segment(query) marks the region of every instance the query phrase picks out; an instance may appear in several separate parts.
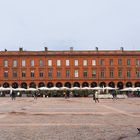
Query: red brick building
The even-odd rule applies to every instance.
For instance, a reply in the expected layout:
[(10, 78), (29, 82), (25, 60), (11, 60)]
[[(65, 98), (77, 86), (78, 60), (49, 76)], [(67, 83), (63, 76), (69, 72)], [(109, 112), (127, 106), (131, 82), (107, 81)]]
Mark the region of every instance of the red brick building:
[(31, 87), (38, 87), (45, 86), (50, 87), (55, 86), (59, 87), (64, 86), (70, 87), (77, 86), (81, 87), (88, 86), (94, 87), (99, 86), (107, 86), (123, 88), (126, 87), (135, 87), (140, 86), (140, 51), (127, 51), (122, 48), (119, 50), (109, 50), (105, 51), (96, 49), (97, 50), (86, 50), (76, 51), (70, 48), (70, 50), (58, 51), (50, 51), (45, 47), (45, 51), (25, 51), (21, 48), (19, 48), (19, 51), (0, 51), (0, 85), (4, 87), (8, 87), (12, 86), (13, 88), (22, 87), (26, 88)]

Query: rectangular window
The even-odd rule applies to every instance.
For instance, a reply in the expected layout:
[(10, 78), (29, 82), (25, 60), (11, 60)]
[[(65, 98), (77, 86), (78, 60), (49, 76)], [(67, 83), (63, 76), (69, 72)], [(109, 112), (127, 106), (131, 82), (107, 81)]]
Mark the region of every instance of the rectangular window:
[(86, 78), (87, 78), (88, 74), (87, 76), (87, 71), (83, 71), (83, 77)]
[(83, 60), (83, 66), (87, 66), (88, 62), (87, 60)]
[(122, 78), (122, 70), (118, 70), (118, 77), (121, 78)]
[(118, 65), (121, 66), (122, 64), (122, 59), (118, 59)]
[(4, 67), (8, 67), (8, 61), (6, 60), (4, 60)]
[(129, 59), (127, 59), (127, 66), (130, 66), (131, 64), (131, 60)]
[(57, 60), (57, 65), (58, 67), (61, 66), (61, 60)]
[(113, 59), (110, 59), (109, 61), (109, 65), (112, 66), (113, 66)]
[(96, 78), (96, 70), (92, 70), (92, 78)]
[(66, 78), (69, 78), (70, 76), (70, 70), (66, 70)]
[(4, 78), (8, 78), (8, 71), (4, 71)]
[(49, 70), (48, 73), (48, 78), (52, 78), (52, 70)]
[(60, 78), (61, 76), (61, 72), (59, 71), (57, 71), (57, 78)]
[(74, 73), (74, 77), (77, 78), (78, 76), (78, 70), (75, 70)]
[(22, 60), (22, 67), (25, 67), (26, 65), (26, 61), (24, 60)]
[(78, 66), (78, 60), (75, 60), (74, 63), (75, 66)]
[(17, 60), (13, 60), (13, 67), (17, 67)]
[(43, 65), (43, 60), (39, 60), (39, 66), (42, 67)]
[(34, 60), (31, 60), (30, 62), (30, 66), (33, 67), (34, 65)]
[(110, 78), (113, 78), (114, 76), (114, 71), (112, 70), (110, 70)]
[(136, 61), (136, 66), (140, 66), (140, 60), (136, 59), (136, 60), (135, 63)]
[(92, 66), (96, 66), (96, 60), (92, 60)]
[(35, 76), (34, 71), (31, 71), (30, 76), (33, 77)]
[(104, 59), (101, 59), (100, 62), (100, 66), (104, 66), (105, 62)]
[(17, 72), (15, 71), (13, 71), (13, 77), (16, 78), (17, 76)]
[(70, 60), (66, 60), (66, 66), (70, 66)]
[(48, 66), (52, 66), (52, 60), (48, 60)]
[(41, 72), (40, 70), (39, 75), (40, 78), (44, 76), (44, 74), (42, 70)]
[(105, 78), (105, 71), (103, 69), (100, 73), (100, 77), (103, 78)]
[(140, 70), (136, 70), (136, 78), (140, 78)]
[(26, 72), (24, 71), (22, 71), (22, 77), (26, 77)]
[(127, 78), (131, 78), (131, 71), (129, 70), (127, 70)]

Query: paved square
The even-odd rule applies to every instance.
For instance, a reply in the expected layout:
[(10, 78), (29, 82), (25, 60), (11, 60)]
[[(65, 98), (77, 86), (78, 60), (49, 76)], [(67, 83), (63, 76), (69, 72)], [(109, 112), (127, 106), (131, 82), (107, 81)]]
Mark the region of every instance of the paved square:
[(38, 98), (36, 101), (32, 98), (17, 98), (14, 102), (10, 98), (4, 97), (6, 98), (0, 98), (0, 140), (97, 140), (140, 140), (140, 134), (138, 134), (137, 128), (140, 128), (140, 98), (135, 98), (121, 99), (114, 101), (111, 99), (104, 99), (100, 100), (100, 103), (96, 103), (90, 98), (72, 98), (68, 99), (60, 98)]

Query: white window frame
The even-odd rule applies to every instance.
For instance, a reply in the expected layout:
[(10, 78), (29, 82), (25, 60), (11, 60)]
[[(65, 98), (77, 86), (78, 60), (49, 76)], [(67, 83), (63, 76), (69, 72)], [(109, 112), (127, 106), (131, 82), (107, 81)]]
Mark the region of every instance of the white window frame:
[(74, 60), (74, 65), (77, 66), (78, 66), (78, 60)]
[(92, 66), (96, 66), (96, 60), (94, 58), (92, 61)]
[(35, 64), (33, 59), (31, 60), (30, 61), (30, 66), (33, 67), (34, 67)]
[(77, 78), (78, 78), (79, 74), (78, 76), (78, 70), (74, 70), (74, 77)]
[(48, 66), (52, 66), (52, 60), (49, 59), (48, 62)]
[(70, 60), (66, 60), (66, 66), (70, 66)]
[(83, 66), (87, 66), (88, 65), (88, 61), (87, 60), (83, 60)]
[(4, 67), (8, 67), (8, 60), (4, 60)]
[(25, 67), (26, 66), (26, 62), (23, 58), (22, 63), (22, 67)]
[(57, 60), (57, 66), (60, 67), (61, 65), (61, 60)]
[(13, 67), (17, 67), (17, 60), (13, 60)]

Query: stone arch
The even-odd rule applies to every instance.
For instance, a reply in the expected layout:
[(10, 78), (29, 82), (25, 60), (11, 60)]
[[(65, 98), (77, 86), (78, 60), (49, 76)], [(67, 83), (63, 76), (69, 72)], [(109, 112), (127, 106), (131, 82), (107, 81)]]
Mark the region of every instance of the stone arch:
[(38, 85), (38, 87), (45, 87), (45, 83), (44, 82), (40, 82)]
[(97, 87), (97, 83), (96, 82), (92, 82), (91, 85), (91, 87)]
[(114, 88), (115, 88), (115, 83), (113, 82), (109, 82), (108, 86)]
[(140, 87), (140, 82), (135, 82), (135, 87)]
[(61, 87), (64, 85), (60, 82), (57, 82), (56, 85), (56, 87), (60, 88)]
[(30, 88), (36, 88), (36, 84), (33, 82), (32, 81), (29, 85)]
[(48, 88), (50, 88), (54, 86), (55, 85), (51, 82), (48, 82), (47, 85)]
[(8, 88), (6, 87), (10, 87), (10, 84), (6, 82), (4, 84), (3, 82), (3, 87)]
[(83, 82), (82, 85), (82, 87), (89, 87), (89, 83), (85, 82)]
[(74, 82), (73, 87), (80, 87), (80, 83), (78, 82)]
[(123, 82), (118, 82), (117, 84), (117, 88), (122, 89), (123, 89), (124, 86)]
[(104, 82), (102, 82), (98, 85), (101, 87), (106, 87), (106, 83)]
[(126, 85), (126, 87), (132, 87), (132, 83), (131, 82), (127, 82)]
[(18, 84), (19, 83), (16, 82), (12, 83), (12, 88), (18, 88)]
[(66, 87), (71, 88), (71, 83), (69, 82), (67, 82), (63, 85)]
[(23, 88), (27, 89), (27, 83), (23, 82), (21, 84), (21, 88)]

